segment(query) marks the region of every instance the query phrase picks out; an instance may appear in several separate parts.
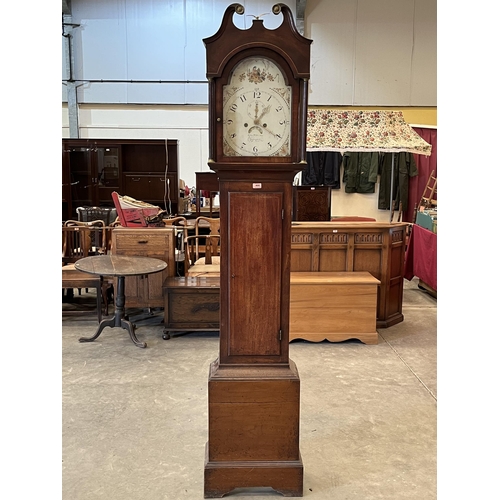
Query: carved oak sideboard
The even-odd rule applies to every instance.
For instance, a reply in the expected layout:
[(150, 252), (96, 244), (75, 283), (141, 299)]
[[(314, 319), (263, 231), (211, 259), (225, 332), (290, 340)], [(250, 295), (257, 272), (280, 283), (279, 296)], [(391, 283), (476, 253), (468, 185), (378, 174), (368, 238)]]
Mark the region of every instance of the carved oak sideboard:
[(377, 328), (386, 328), (405, 320), (402, 312), (403, 282), (406, 232), (408, 223), (359, 222), (292, 222), (291, 272), (367, 271), (380, 281), (377, 296)]

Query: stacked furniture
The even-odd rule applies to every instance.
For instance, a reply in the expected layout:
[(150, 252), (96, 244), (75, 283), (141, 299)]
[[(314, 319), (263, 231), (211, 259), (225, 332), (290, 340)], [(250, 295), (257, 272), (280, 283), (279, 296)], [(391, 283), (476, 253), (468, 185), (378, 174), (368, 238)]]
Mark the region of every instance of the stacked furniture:
[[(376, 328), (387, 328), (404, 320), (402, 308), (404, 259), (407, 223), (382, 223), (370, 221), (349, 221), (345, 222), (292, 222), (291, 269), (291, 323), (290, 338), (302, 338), (314, 341), (326, 339), (334, 341), (356, 338), (366, 343), (377, 343)], [(195, 294), (197, 286), (204, 287), (208, 284), (177, 277), (164, 285), (165, 301), (165, 322), (169, 329), (180, 328), (179, 323), (169, 317), (168, 302), (170, 293)], [(317, 325), (313, 322), (306, 328), (304, 324), (307, 309), (312, 307), (306, 296), (315, 297), (314, 307)], [(214, 289), (215, 284), (210, 283), (211, 293), (218, 293)], [(198, 327), (190, 329), (204, 329), (203, 320)], [(215, 265), (213, 276), (217, 277), (218, 269)], [(210, 275), (201, 272), (197, 277)], [(176, 286), (183, 291), (175, 291)]]
[(291, 272), (368, 272), (379, 281), (377, 304), (377, 328), (386, 328), (403, 321), (402, 307), (405, 242), (407, 223), (359, 222), (292, 222)]
[[(344, 295), (347, 289), (351, 295), (352, 311), (360, 318), (359, 312), (375, 300), (376, 318), (376, 328), (386, 328), (403, 321), (402, 306), (405, 242), (408, 223), (362, 222), (293, 222), (291, 229), (291, 314), (293, 318), (297, 310), (304, 309), (303, 294), (294, 290), (306, 285), (304, 280), (314, 282), (324, 298), (314, 305), (325, 310), (325, 324), (334, 323), (331, 317), (331, 308), (339, 305), (337, 297)], [(156, 275), (135, 277), (128, 280), (126, 294), (128, 307), (165, 308), (166, 331), (175, 329), (200, 330), (219, 328), (215, 319), (218, 314), (219, 283), (218, 278), (220, 269), (217, 255), (213, 264), (200, 262), (204, 257), (200, 247), (206, 247), (206, 243), (201, 243), (201, 235), (186, 238), (187, 230), (171, 225), (163, 228), (131, 228), (115, 227), (112, 231), (112, 253), (119, 255), (142, 255), (161, 259), (168, 263), (167, 269)], [(179, 276), (176, 270), (176, 232), (182, 232), (184, 240), (191, 238), (192, 243), (198, 242), (199, 253), (189, 252), (184, 276)], [(367, 344), (376, 342), (375, 329), (366, 325), (358, 332), (352, 325), (343, 332), (345, 338), (358, 338)], [(176, 312), (181, 300), (189, 300), (196, 310), (189, 313), (193, 319), (189, 325)], [(315, 332), (330, 340), (343, 340), (334, 331), (322, 332), (315, 327), (310, 327), (311, 333)], [(291, 338), (304, 338), (305, 330), (292, 321)], [(205, 237), (219, 233), (216, 229), (209, 230), (213, 225), (208, 219)], [(348, 312), (337, 310), (336, 322), (342, 322), (342, 315)], [(354, 307), (359, 298), (359, 308)], [(319, 341), (317, 337), (308, 340)], [(189, 222), (182, 219), (180, 224)], [(217, 235), (217, 253), (219, 248)], [(174, 316), (169, 316), (173, 309)]]

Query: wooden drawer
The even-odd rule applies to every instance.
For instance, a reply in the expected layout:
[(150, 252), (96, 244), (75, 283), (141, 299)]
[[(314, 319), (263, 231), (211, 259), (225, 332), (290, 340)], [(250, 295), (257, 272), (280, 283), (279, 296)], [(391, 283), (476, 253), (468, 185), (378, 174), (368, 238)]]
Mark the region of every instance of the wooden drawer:
[(168, 249), (168, 245), (171, 239), (169, 232), (174, 232), (173, 228), (167, 228), (167, 234), (160, 228), (143, 229), (137, 230), (128, 228), (123, 231), (119, 230), (114, 230), (115, 241), (113, 247), (116, 251), (121, 253), (126, 252), (130, 255), (141, 255), (153, 257), (153, 253), (156, 255), (164, 255)]
[(112, 232), (112, 254), (123, 255), (146, 256), (163, 260), (167, 263), (166, 276), (175, 276), (175, 228), (171, 227), (165, 228), (115, 228)]
[(204, 331), (219, 330), (220, 288), (220, 281), (218, 277), (203, 278), (195, 277), (172, 277), (166, 279), (163, 285), (164, 305), (164, 338), (168, 338), (168, 331), (194, 331), (199, 330)]

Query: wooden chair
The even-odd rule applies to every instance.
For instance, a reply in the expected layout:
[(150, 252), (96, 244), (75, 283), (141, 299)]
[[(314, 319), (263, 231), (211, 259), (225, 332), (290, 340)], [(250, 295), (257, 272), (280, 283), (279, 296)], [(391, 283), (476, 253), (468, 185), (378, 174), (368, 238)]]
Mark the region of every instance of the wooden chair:
[(200, 216), (195, 219), (195, 225), (194, 223), (195, 230), (195, 234), (202, 234), (203, 229), (208, 227), (210, 235), (220, 235), (220, 218), (211, 218), (203, 216)]
[(120, 196), (116, 191), (112, 192), (112, 197), (120, 223), (124, 227), (161, 227), (161, 215), (166, 214), (166, 211), (161, 210), (160, 207), (138, 200), (128, 196)]
[[(188, 259), (190, 264), (185, 274), (187, 276), (220, 276), (220, 236), (203, 235), (195, 236), (188, 236), (186, 247)], [(200, 247), (204, 249), (204, 254), (202, 257), (199, 251)]]
[(78, 221), (83, 222), (89, 222), (97, 220), (100, 220), (104, 221), (106, 226), (109, 226), (116, 221), (117, 217), (117, 213), (116, 208), (110, 207), (96, 207), (82, 206), (76, 208), (76, 212), (78, 217)]
[[(84, 223), (77, 221), (66, 221), (62, 228), (62, 290), (68, 290), (79, 289), (80, 293), (82, 288), (88, 289), (91, 288), (96, 288), (97, 308), (98, 321), (100, 322), (102, 318), (102, 304), (104, 296), (105, 309), (105, 313), (108, 314), (107, 292), (103, 277), (96, 276), (84, 273), (75, 268), (74, 263), (80, 259), (92, 255), (96, 255), (107, 252), (107, 243), (106, 239), (107, 235), (103, 221), (93, 221), (88, 223)], [(81, 314), (81, 311), (65, 311), (69, 314)]]
[[(212, 264), (212, 257), (218, 255), (217, 253), (213, 253), (207, 257), (204, 246), (207, 235), (220, 237), (220, 218), (210, 218), (201, 216), (196, 218), (194, 225), (194, 236), (199, 238), (193, 238), (195, 245), (195, 251), (191, 253), (191, 257), (195, 257), (195, 262), (204, 256), (207, 261), (206, 264)], [(220, 263), (218, 256), (213, 263)], [(213, 246), (212, 242), (208, 243)], [(213, 240), (214, 244), (217, 240)]]
[(220, 276), (220, 219), (214, 218), (209, 218), (201, 216), (196, 219), (194, 227), (195, 234), (186, 238), (186, 248), (189, 265), (186, 276)]
[(186, 218), (181, 216), (171, 218), (163, 219), (165, 226), (173, 226), (177, 228), (176, 236), (176, 240), (175, 259), (176, 263), (179, 262), (183, 262), (184, 267), (183, 271), (184, 275), (189, 267), (189, 261), (186, 249), (186, 242), (188, 235), (188, 230), (189, 226)]
[(67, 249), (63, 248), (63, 259), (66, 259), (66, 262), (73, 263), (84, 256), (106, 254), (108, 249), (108, 239), (109, 233), (106, 229), (106, 223), (102, 220), (96, 220), (87, 222), (71, 220), (66, 220), (63, 225), (65, 227), (79, 227), (83, 228), (81, 233), (73, 232), (73, 236), (74, 242), (66, 241)]

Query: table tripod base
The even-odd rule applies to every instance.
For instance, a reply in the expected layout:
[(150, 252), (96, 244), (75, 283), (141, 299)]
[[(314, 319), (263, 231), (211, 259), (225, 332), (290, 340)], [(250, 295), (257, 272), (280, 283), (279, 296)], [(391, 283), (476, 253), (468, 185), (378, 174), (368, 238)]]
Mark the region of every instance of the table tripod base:
[(140, 343), (135, 334), (135, 328), (133, 324), (129, 321), (125, 319), (121, 318), (115, 316), (114, 318), (108, 320), (104, 320), (100, 323), (98, 328), (95, 334), (91, 337), (83, 337), (79, 339), (79, 342), (91, 342), (95, 340), (99, 337), (102, 332), (104, 328), (108, 326), (112, 328), (116, 327), (120, 327), (128, 331), (130, 337), (133, 343), (137, 346), (141, 348), (147, 347), (146, 342)]

